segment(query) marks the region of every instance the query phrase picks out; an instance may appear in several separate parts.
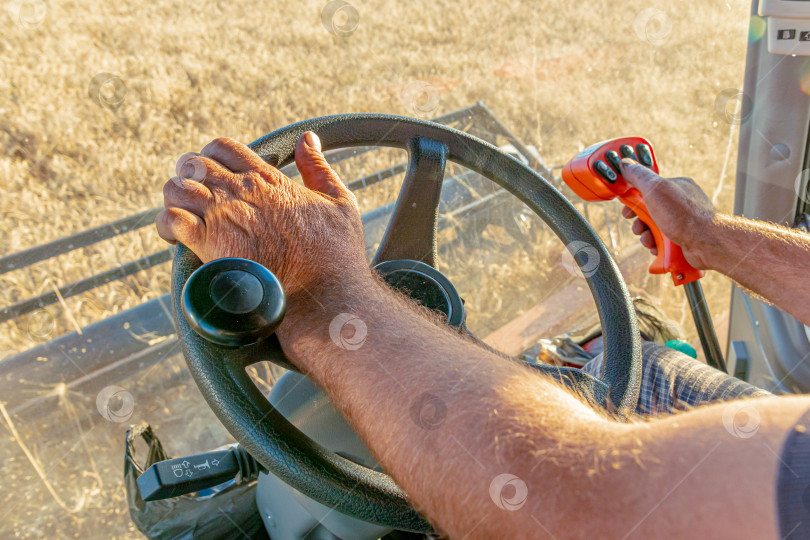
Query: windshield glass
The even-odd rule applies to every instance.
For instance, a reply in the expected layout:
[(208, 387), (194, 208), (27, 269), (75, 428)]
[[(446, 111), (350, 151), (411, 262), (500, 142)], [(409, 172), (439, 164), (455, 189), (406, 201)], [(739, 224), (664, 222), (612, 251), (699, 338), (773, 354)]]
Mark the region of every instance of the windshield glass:
[[(694, 176), (722, 211), (732, 207), (738, 121), (734, 107), (742, 84), (746, 41), (763, 37), (759, 24), (749, 34), (749, 5), (743, 2), (659, 4), (654, 7), (614, 3), (306, 1), (177, 3), (91, 0), (81, 3), (10, 0), (0, 22), (0, 169), (5, 191), (0, 216), (0, 349), (0, 401), (4, 489), (0, 495), (0, 537), (140, 538), (129, 517), (121, 467), (126, 429), (132, 424), (151, 423), (171, 456), (207, 451), (232, 440), (205, 403), (185, 367), (173, 329), (168, 298), (172, 255), (151, 226), (178, 157), (224, 135), (246, 143), (285, 125), (311, 117), (348, 112), (381, 112), (436, 120), (488, 140), (536, 170), (572, 199), (619, 261), (632, 295), (644, 295), (685, 328), (685, 338), (700, 350), (684, 296), (667, 277), (647, 274), (650, 259), (620, 216), (620, 203), (584, 204), (559, 180), (561, 166), (587, 145), (614, 137), (639, 134), (652, 140), (664, 176)], [(551, 230), (521, 203), (486, 180), (455, 164), (446, 171), (445, 190), (456, 189), (457, 199), (443, 201), (439, 225), (439, 266), (464, 297), (470, 331), (503, 351), (517, 356), (541, 339), (590, 326), (597, 321), (588, 286)], [(377, 149), (350, 156), (334, 152), (329, 158), (356, 194), (365, 223), (370, 256), (379, 242), (401, 185), (407, 156), (401, 150)], [(729, 285), (710, 275), (703, 282), (721, 341), (725, 335)], [(259, 363), (249, 369), (265, 391), (283, 370)]]

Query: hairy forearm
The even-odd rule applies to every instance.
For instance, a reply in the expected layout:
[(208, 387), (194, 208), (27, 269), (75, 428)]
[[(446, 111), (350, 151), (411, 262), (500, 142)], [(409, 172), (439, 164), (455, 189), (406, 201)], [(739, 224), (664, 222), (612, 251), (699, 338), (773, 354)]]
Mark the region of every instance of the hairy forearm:
[(724, 274), (749, 290), (791, 314), (805, 324), (810, 324), (810, 288), (806, 286), (807, 270), (810, 266), (810, 236), (803, 232), (770, 223), (755, 221), (740, 217), (718, 214), (711, 225), (701, 256), (708, 267)]
[[(620, 538), (629, 533), (654, 534), (666, 527), (670, 538), (685, 537), (696, 532), (717, 533), (716, 511), (736, 523), (726, 531), (751, 532), (761, 538), (775, 532), (771, 494), (777, 451), (791, 418), (773, 420), (765, 408), (760, 414), (768, 424), (755, 445), (729, 435), (719, 410), (648, 424), (621, 424), (603, 417), (562, 387), (522, 364), (488, 351), (432, 321), (383, 286), (368, 279), (311, 291), (318, 302), (291, 300), (291, 313), (278, 334), (289, 357), (324, 389), (383, 466), (409, 494), (415, 506), (451, 538), (588, 537)], [(329, 332), (330, 322), (341, 313), (350, 313), (365, 322), (366, 340), (354, 351), (338, 345)], [(694, 516), (690, 532), (680, 529), (684, 511)], [(499, 491), (497, 479), (517, 477), (517, 481)], [(728, 489), (738, 494), (733, 502), (726, 497)], [(515, 489), (526, 486), (525, 500)], [(519, 508), (509, 511), (510, 499)], [(696, 504), (709, 510), (696, 512)], [(692, 476), (696, 466), (702, 474)]]
[[(569, 458), (573, 447), (580, 454), (589, 440), (604, 438), (584, 436), (590, 430), (605, 430), (608, 423), (569, 392), (524, 365), (485, 350), (456, 333), (433, 322), (383, 286), (370, 280), (334, 297), (327, 292), (316, 294), (319, 304), (305, 302), (307, 313), (291, 314), (296, 323), (282, 329), (280, 336), (289, 357), (321, 385), (385, 468), (410, 495), (416, 506), (452, 537), (461, 537), (475, 529), (474, 537), (514, 537), (539, 528), (534, 519), (548, 520), (536, 505), (548, 496), (534, 491), (522, 511), (512, 512), (499, 508), (490, 497), (490, 485), (502, 473), (513, 474), (526, 484), (545, 469), (537, 464), (552, 456), (546, 465)], [(350, 313), (362, 320), (368, 330), (364, 344), (354, 351), (337, 346), (329, 332), (330, 321), (341, 313)], [(576, 468), (556, 467), (553, 475), (547, 475), (544, 484), (549, 494), (575, 482)], [(514, 530), (503, 530), (505, 519)]]

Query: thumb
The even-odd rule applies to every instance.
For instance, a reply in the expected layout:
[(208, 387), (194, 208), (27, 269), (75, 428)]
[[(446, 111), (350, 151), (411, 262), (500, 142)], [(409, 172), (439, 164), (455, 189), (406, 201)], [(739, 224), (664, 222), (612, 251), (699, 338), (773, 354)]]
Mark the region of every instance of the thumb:
[(623, 158), (621, 162), (622, 175), (629, 184), (639, 190), (643, 196), (651, 190), (655, 182), (661, 178), (658, 175), (646, 167), (642, 166), (632, 159), (628, 158)]
[(295, 150), (295, 159), (297, 167), (301, 174), (305, 187), (335, 198), (339, 198), (348, 192), (335, 171), (330, 166), (321, 150), (321, 144), (319, 138), (314, 132), (309, 131), (304, 133), (299, 137)]

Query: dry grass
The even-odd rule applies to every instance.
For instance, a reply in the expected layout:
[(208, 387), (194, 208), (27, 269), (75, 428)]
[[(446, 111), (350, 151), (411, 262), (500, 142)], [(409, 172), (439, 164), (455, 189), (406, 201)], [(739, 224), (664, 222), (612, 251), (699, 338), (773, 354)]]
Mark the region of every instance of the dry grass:
[[(0, 200), (0, 254), (7, 254), (161, 204), (161, 189), (179, 153), (200, 148), (213, 137), (227, 135), (246, 142), (283, 125), (313, 116), (352, 111), (368, 111), (412, 115), (421, 108), (438, 115), (482, 99), (523, 141), (536, 146), (547, 163), (558, 166), (590, 142), (626, 134), (644, 134), (654, 142), (664, 174), (694, 176), (726, 211), (731, 208), (737, 131), (716, 115), (713, 102), (720, 91), (741, 86), (748, 21), (747, 3), (654, 2), (672, 24), (671, 37), (657, 46), (640, 40), (632, 27), (641, 5), (631, 2), (547, 2), (353, 1), (361, 17), (356, 32), (345, 38), (325, 32), (319, 14), (326, 0), (263, 2), (102, 2), (42, 2), (44, 17), (39, 24), (17, 24), (13, 0), (0, 18), (0, 184), (7, 196)], [(0, 465), (5, 484), (0, 537), (137, 537), (129, 525), (120, 482), (122, 425), (103, 423), (87, 439), (96, 452), (101, 483), (80, 473), (88, 454), (76, 433), (58, 441), (40, 435), (37, 426), (18, 426), (35, 454), (46, 463), (56, 489), (71, 501), (84, 491), (89, 496), (81, 512), (69, 514), (55, 505), (14, 445)], [(461, 264), (451, 271), (482, 329), (496, 324), (490, 317), (514, 300), (535, 301), (550, 292), (542, 289), (558, 270), (561, 245), (543, 244), (522, 255), (505, 250), (506, 259), (468, 259), (467, 270), (478, 269), (481, 281), (465, 281)], [(0, 304), (4, 305), (163, 248), (152, 228), (27, 269), (0, 276)], [(130, 381), (137, 405), (134, 420), (149, 419), (165, 437), (176, 430), (168, 444), (170, 452), (197, 451), (225, 441), (226, 434), (203, 408), (196, 390), (187, 379), (175, 399), (137, 393), (142, 381)], [(168, 291), (168, 264), (159, 269), (78, 296), (48, 310), (57, 334), (80, 327)], [(681, 293), (666, 285), (668, 278), (648, 277), (633, 290), (646, 290), (688, 329), (690, 324)], [(117, 75), (127, 88), (119, 108), (103, 108), (88, 96), (90, 81), (101, 71)], [(0, 326), (0, 347), (9, 353), (29, 348), (44, 339), (25, 319)], [(708, 277), (705, 284), (713, 313), (721, 316), (727, 309), (728, 287), (721, 278)], [(95, 396), (66, 396), (73, 406), (59, 408), (66, 415), (93, 412)], [(370, 194), (360, 203), (370, 209), (394, 193)], [(368, 173), (375, 162), (343, 172), (349, 178)], [(414, 87), (427, 83), (429, 101), (416, 101)], [(506, 295), (500, 287), (504, 280), (525, 285)]]

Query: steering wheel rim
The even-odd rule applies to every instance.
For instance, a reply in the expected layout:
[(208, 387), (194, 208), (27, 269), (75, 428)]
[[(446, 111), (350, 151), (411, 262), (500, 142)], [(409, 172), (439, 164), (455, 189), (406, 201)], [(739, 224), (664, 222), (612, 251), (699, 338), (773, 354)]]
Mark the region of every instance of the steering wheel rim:
[[(608, 385), (608, 400), (619, 417), (627, 417), (635, 408), (640, 391), (641, 345), (634, 309), (619, 269), (600, 238), (563, 194), (533, 170), (488, 143), (464, 132), (428, 121), (383, 114), (348, 114), (316, 118), (289, 125), (259, 139), (248, 145), (268, 163), (279, 169), (293, 161), (296, 142), (304, 131), (316, 131), (325, 150), (356, 146), (379, 146), (408, 149), (412, 161), (409, 173), (420, 170), (420, 156), (433, 154), (422, 169), (428, 169), (439, 160), (443, 174), (445, 158), (465, 166), (503, 187), (532, 209), (570, 249), (578, 265), (590, 264), (595, 251), (598, 265), (584, 275), (591, 290), (602, 325), (605, 348), (602, 378)], [(348, 515), (394, 529), (430, 533), (432, 529), (427, 521), (411, 506), (406, 495), (388, 475), (365, 468), (322, 447), (307, 437), (271, 406), (248, 376), (246, 366), (265, 359), (295, 370), (284, 355), (275, 336), (240, 349), (228, 349), (209, 343), (194, 332), (182, 314), (182, 286), (202, 262), (187, 248), (179, 243), (174, 260), (172, 291), (174, 317), (186, 362), (204, 398), (226, 428), (256, 459), (287, 484), (315, 500)], [(577, 247), (590, 246), (587, 254)]]

